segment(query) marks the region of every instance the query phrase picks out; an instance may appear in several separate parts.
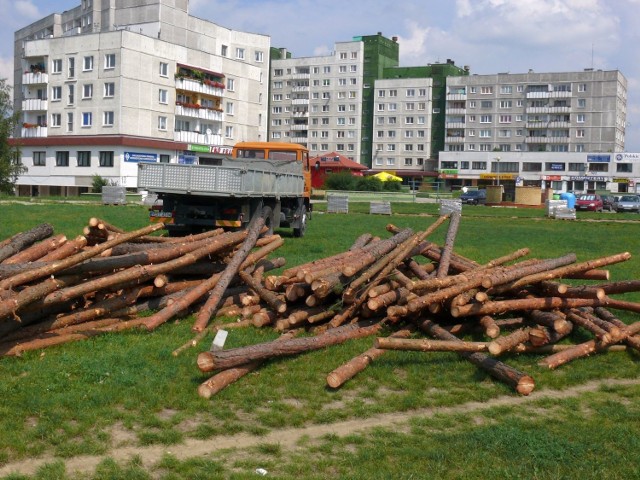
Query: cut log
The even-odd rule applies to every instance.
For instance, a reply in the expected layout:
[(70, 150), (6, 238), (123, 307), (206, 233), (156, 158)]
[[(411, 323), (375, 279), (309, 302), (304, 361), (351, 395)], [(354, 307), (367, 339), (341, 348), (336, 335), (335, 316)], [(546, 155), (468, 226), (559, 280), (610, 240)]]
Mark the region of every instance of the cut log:
[(582, 307), (587, 306), (593, 307), (607, 305), (611, 302), (608, 300), (601, 301), (597, 299), (564, 298), (558, 297), (544, 297), (542, 298), (527, 298), (487, 302), (483, 304), (470, 304), (457, 307), (451, 309), (451, 313), (455, 318), (470, 316), (499, 314), (511, 311), (545, 310), (556, 309), (565, 309)]
[(37, 242), (53, 235), (54, 231), (53, 226), (47, 223), (43, 223), (27, 231), (19, 233), (10, 238), (8, 242), (0, 248), (0, 262), (14, 255)]
[(488, 348), (489, 351), (492, 355), (497, 356), (512, 349), (520, 343), (524, 343), (529, 340), (529, 336), (530, 328), (525, 328), (519, 329), (509, 334), (510, 335), (501, 336), (489, 343)]
[(452, 213), (449, 218), (449, 227), (445, 238), (445, 242), (441, 252), (441, 256), (436, 273), (436, 278), (442, 278), (448, 275), (455, 240), (460, 223), (461, 213), (456, 211)]
[(63, 234), (59, 234), (43, 240), (34, 244), (29, 247), (24, 249), (12, 256), (6, 259), (1, 263), (6, 264), (17, 264), (33, 262), (38, 260), (51, 251), (57, 249), (67, 241), (67, 237)]
[(460, 340), (456, 341), (448, 340), (416, 339), (401, 339), (380, 337), (376, 339), (375, 347), (384, 350), (399, 350), (420, 351), (427, 352), (431, 351), (450, 352), (482, 352), (487, 351), (488, 342), (468, 342)]
[(329, 330), (323, 334), (312, 337), (299, 338), (276, 342), (272, 341), (248, 346), (213, 352), (203, 352), (198, 355), (197, 363), (199, 368), (202, 372), (207, 372), (232, 368), (258, 360), (264, 360), (277, 357), (297, 355), (305, 352), (324, 348), (345, 342), (349, 340), (378, 334), (382, 327), (382, 323), (367, 322), (352, 324)]

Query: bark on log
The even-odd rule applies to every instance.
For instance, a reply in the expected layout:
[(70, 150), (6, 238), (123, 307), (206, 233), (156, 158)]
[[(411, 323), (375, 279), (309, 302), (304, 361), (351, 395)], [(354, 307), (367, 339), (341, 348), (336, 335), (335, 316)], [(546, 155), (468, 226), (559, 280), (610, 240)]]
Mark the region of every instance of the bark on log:
[[(484, 370), (491, 376), (515, 389), (516, 392), (522, 395), (528, 395), (535, 389), (535, 383), (533, 378), (507, 365), (480, 352), (476, 353), (458, 352), (458, 354), (480, 368)], [(462, 341), (448, 332), (431, 320), (426, 320), (420, 324), (422, 329), (431, 335), (440, 339), (456, 341)]]
[(494, 356), (498, 356), (505, 352), (510, 350), (519, 344), (529, 340), (529, 334), (530, 328), (525, 328), (519, 329), (507, 335), (499, 337), (489, 343), (488, 348), (489, 352)]
[(580, 299), (553, 297), (545, 297), (541, 298), (529, 298), (497, 301), (487, 302), (483, 304), (472, 304), (456, 307), (451, 310), (451, 315), (457, 318), (475, 315), (490, 315), (504, 313), (510, 311), (517, 311), (561, 309), (577, 308), (587, 306), (596, 307), (594, 306), (610, 305), (609, 299), (602, 301), (595, 299)]
[[(336, 389), (343, 385), (347, 381), (365, 369), (375, 360), (384, 355), (385, 350), (374, 347), (367, 350), (336, 369), (329, 373), (326, 380), (329, 387)], [(406, 338), (411, 335), (412, 329), (405, 329), (392, 333), (389, 338)]]
[(489, 315), (483, 315), (479, 320), (479, 324), (483, 329), (486, 336), (493, 339), (500, 337), (500, 328), (493, 317)]
[(1, 263), (6, 264), (16, 264), (27, 263), (37, 261), (52, 250), (58, 248), (67, 241), (67, 237), (63, 234), (59, 234), (43, 240), (34, 244), (27, 248), (26, 248), (6, 259)]
[(352, 339), (375, 335), (382, 329), (382, 323), (375, 323), (367, 322), (352, 324), (329, 330), (323, 334), (312, 337), (299, 338), (278, 342), (269, 342), (214, 352), (203, 352), (198, 355), (197, 363), (199, 368), (202, 372), (208, 372), (216, 370), (222, 370), (239, 366), (250, 362), (284, 356), (290, 356), (342, 343)]
[(560, 334), (566, 335), (572, 331), (572, 324), (566, 320), (566, 315), (558, 311), (544, 311), (535, 309), (526, 312), (526, 316), (534, 323), (549, 327)]
[(49, 237), (54, 234), (53, 226), (47, 223), (43, 223), (31, 229), (17, 234), (10, 238), (8, 242), (0, 248), (0, 262), (1, 262), (33, 244), (39, 241)]
[(449, 218), (449, 227), (446, 234), (444, 245), (441, 252), (441, 256), (436, 273), (436, 278), (442, 278), (448, 275), (451, 258), (453, 251), (455, 240), (459, 226), (461, 216), (460, 212), (452, 212)]
[(456, 341), (450, 340), (414, 339), (398, 339), (381, 337), (376, 339), (374, 347), (385, 350), (402, 350), (427, 352), (431, 351), (450, 352), (482, 352), (487, 351), (488, 342), (469, 342), (460, 340)]
[(63, 259), (78, 253), (87, 245), (87, 239), (83, 236), (79, 236), (74, 239), (66, 242), (54, 250), (49, 252), (38, 260), (40, 262), (50, 262)]

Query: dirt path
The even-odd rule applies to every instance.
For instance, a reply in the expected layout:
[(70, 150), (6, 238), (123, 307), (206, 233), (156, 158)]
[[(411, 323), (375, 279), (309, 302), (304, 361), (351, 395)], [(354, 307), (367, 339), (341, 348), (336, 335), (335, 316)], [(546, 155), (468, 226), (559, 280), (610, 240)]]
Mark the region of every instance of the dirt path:
[[(342, 436), (377, 427), (392, 427), (397, 430), (400, 425), (404, 425), (413, 417), (430, 417), (436, 414), (441, 415), (477, 412), (495, 407), (525, 405), (541, 399), (567, 399), (576, 397), (586, 392), (593, 392), (602, 387), (640, 385), (640, 378), (631, 380), (615, 380), (595, 381), (564, 390), (542, 390), (533, 392), (530, 396), (525, 397), (503, 396), (484, 403), (478, 402), (470, 402), (455, 407), (422, 409), (406, 412), (377, 415), (369, 418), (344, 421), (331, 424), (311, 425), (307, 427), (279, 430), (260, 436), (241, 434), (204, 440), (188, 439), (182, 444), (171, 446), (128, 447), (111, 449), (107, 454), (98, 456), (79, 456), (64, 460), (68, 474), (92, 474), (100, 462), (110, 457), (120, 464), (135, 456), (139, 457), (146, 468), (155, 464), (166, 454), (170, 454), (181, 460), (209, 455), (218, 451), (232, 449), (244, 449), (264, 444), (278, 444), (285, 450), (295, 447), (302, 438), (317, 439), (328, 434)], [(32, 476), (42, 466), (62, 459), (51, 456), (45, 456), (8, 464), (0, 468), (0, 478), (13, 473)]]

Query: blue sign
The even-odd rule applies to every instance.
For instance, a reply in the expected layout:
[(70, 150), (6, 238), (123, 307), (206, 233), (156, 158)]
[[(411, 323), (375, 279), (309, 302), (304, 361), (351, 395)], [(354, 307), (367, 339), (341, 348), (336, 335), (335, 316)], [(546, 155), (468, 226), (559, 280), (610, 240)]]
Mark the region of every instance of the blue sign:
[(563, 163), (551, 163), (550, 166), (550, 170), (555, 171), (564, 171), (565, 169), (565, 164)]
[(610, 162), (611, 160), (611, 155), (605, 154), (589, 154), (591, 155), (587, 155), (587, 162), (592, 163), (597, 163)]
[(124, 153), (124, 158), (125, 162), (131, 162), (135, 163), (142, 162), (158, 162), (158, 154), (154, 153), (125, 152)]
[(188, 155), (182, 154), (178, 156), (178, 163), (181, 164), (196, 164), (197, 157), (194, 155)]

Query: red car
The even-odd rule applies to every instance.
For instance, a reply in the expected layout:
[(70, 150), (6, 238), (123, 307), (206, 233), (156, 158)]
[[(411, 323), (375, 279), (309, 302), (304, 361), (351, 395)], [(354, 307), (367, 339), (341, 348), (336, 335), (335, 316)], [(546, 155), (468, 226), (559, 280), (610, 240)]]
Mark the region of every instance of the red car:
[(601, 212), (603, 211), (603, 201), (600, 195), (594, 194), (582, 194), (577, 197), (575, 206), (576, 210), (581, 210)]

